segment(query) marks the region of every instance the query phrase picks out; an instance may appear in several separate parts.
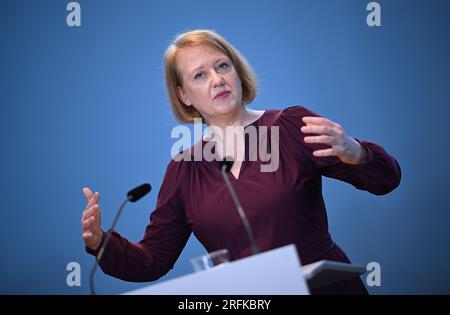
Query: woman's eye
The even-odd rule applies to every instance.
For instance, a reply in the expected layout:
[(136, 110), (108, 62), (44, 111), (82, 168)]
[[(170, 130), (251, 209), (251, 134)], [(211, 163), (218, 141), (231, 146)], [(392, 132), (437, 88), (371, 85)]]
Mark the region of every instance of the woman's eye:
[(229, 66), (227, 62), (224, 62), (219, 65), (219, 69), (223, 70), (228, 68), (228, 66)]
[(202, 78), (204, 76), (204, 72), (200, 72), (198, 73), (194, 76), (194, 80), (195, 78), (196, 80)]

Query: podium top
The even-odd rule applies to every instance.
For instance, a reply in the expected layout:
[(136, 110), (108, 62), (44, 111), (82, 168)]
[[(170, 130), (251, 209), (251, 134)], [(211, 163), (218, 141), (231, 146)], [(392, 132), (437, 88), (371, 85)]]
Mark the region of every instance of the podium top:
[(317, 262), (302, 266), (302, 272), (304, 277), (308, 284), (309, 288), (316, 288), (322, 286), (328, 285), (336, 282), (356, 277), (366, 272), (366, 267), (363, 266), (326, 260), (322, 260)]
[(174, 294), (179, 295), (298, 295), (309, 294), (308, 286), (302, 275), (300, 261), (295, 246), (289, 245), (214, 267), (203, 271), (193, 273), (174, 279), (169, 280), (140, 289), (127, 292), (124, 294), (137, 295), (155, 295), (166, 294), (170, 295)]
[(131, 295), (158, 295), (162, 294), (173, 295), (284, 295), (298, 295), (309, 294), (309, 289), (358, 276), (366, 271), (365, 267), (361, 266), (324, 260), (304, 266), (301, 265), (295, 246), (291, 244), (282, 247), (211, 268), (200, 272), (193, 273), (125, 293)]

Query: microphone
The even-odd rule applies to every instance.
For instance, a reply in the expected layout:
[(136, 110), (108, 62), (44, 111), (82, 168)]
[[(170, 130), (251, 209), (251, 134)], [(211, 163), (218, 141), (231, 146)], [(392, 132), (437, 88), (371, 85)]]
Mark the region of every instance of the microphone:
[(110, 229), (106, 232), (106, 236), (104, 241), (99, 250), (95, 261), (90, 273), (89, 281), (90, 287), (91, 295), (96, 295), (94, 284), (94, 276), (95, 272), (104, 253), (104, 251), (110, 239), (112, 230), (114, 229), (118, 221), (120, 215), (125, 205), (128, 201), (132, 202), (136, 202), (147, 194), (151, 191), (151, 185), (147, 183), (138, 186), (134, 188), (127, 193), (127, 197), (122, 203), (117, 211), (114, 219)]
[(252, 254), (254, 255), (259, 253), (260, 251), (256, 243), (253, 232), (238, 198), (228, 177), (228, 172), (230, 172), (234, 162), (232, 158), (226, 156), (220, 163), (220, 167), (225, 182), (234, 202), (244, 226), (251, 246)]
[(131, 190), (127, 193), (127, 197), (130, 202), (135, 202), (142, 198), (144, 196), (149, 192), (151, 191), (151, 185), (147, 183), (140, 185)]

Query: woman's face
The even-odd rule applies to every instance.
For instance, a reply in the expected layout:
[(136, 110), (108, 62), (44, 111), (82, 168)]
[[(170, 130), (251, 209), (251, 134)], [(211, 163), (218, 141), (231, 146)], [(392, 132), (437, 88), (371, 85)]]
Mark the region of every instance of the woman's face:
[(225, 54), (206, 45), (198, 45), (185, 48), (178, 53), (177, 60), (177, 65), (183, 80), (183, 86), (178, 88), (178, 95), (185, 105), (192, 106), (210, 123), (219, 120), (223, 117), (234, 115), (242, 109), (242, 88), (241, 81), (231, 61)]

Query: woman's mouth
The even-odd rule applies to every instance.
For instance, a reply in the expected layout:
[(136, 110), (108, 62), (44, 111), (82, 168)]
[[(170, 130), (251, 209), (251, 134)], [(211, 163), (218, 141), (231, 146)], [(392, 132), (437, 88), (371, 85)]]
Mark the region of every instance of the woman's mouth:
[(215, 99), (223, 99), (227, 98), (230, 94), (230, 92), (228, 91), (224, 91), (222, 92), (221, 92), (217, 94), (216, 95), (214, 98)]

